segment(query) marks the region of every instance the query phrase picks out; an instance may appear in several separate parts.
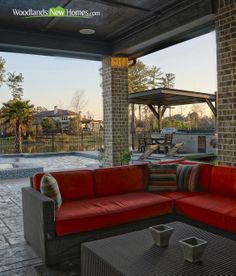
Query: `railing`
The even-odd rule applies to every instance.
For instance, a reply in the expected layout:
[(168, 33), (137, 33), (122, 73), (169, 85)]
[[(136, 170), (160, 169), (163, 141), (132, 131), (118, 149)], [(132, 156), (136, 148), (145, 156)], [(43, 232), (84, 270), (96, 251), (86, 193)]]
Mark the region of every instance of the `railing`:
[[(45, 135), (38, 136), (33, 139), (24, 139), (22, 143), (22, 148), (23, 152), (27, 153), (48, 152), (71, 151), (83, 151), (90, 150), (92, 151), (101, 149), (103, 146), (103, 131), (97, 133), (91, 132), (82, 133), (78, 135), (57, 134)], [(0, 154), (6, 154), (15, 153), (15, 141), (14, 137), (9, 137), (7, 138), (0, 138)]]

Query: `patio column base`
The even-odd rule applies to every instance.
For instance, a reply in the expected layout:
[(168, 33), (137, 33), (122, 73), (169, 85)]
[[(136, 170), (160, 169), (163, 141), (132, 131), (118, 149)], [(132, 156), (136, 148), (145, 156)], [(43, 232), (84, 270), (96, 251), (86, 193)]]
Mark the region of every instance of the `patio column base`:
[(104, 157), (104, 166), (108, 167), (116, 165), (120, 165), (119, 160), (121, 153), (129, 150), (128, 133), (128, 58), (121, 58), (105, 57), (102, 61), (102, 74), (103, 82), (102, 80), (103, 94), (103, 104), (104, 126), (104, 144), (105, 148)]

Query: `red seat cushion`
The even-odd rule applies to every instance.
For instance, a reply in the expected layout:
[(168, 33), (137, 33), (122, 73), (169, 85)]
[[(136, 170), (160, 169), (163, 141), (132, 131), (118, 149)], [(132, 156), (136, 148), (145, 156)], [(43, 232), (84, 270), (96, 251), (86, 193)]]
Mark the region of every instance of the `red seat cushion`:
[(236, 208), (236, 200), (231, 198), (214, 194), (207, 194), (180, 199), (176, 201), (176, 212), (190, 218), (212, 226), (220, 228), (226, 230), (226, 226), (225, 219), (228, 213)]
[(95, 190), (96, 196), (103, 196), (119, 194), (133, 192), (144, 191), (147, 185), (147, 166), (142, 164), (142, 165), (121, 166), (117, 167), (108, 168), (102, 169), (96, 169), (94, 173), (95, 173)]
[[(93, 171), (91, 170), (77, 170), (75, 171), (70, 171), (52, 172), (51, 174), (57, 181), (59, 188), (63, 201), (66, 201), (84, 199), (94, 197), (95, 193), (94, 188), (93, 175)], [(44, 174), (42, 173), (36, 173), (32, 178), (32, 187), (38, 190), (40, 189), (40, 183), (41, 179)]]
[(213, 166), (212, 171), (212, 175), (210, 185), (210, 192), (213, 193), (224, 195), (232, 197), (236, 197), (236, 167), (218, 166)]
[(93, 230), (120, 224), (127, 223), (133, 221), (171, 213), (173, 208), (173, 201), (157, 194), (141, 192), (139, 193), (133, 193), (117, 195), (113, 196), (96, 198), (85, 200), (70, 202), (63, 202), (62, 206), (56, 211), (56, 232), (58, 236), (85, 231)]
[(236, 209), (234, 209), (234, 210), (227, 214), (226, 217), (226, 230), (233, 233), (236, 233)]
[(158, 192), (158, 194), (169, 198), (175, 200), (179, 199), (193, 196), (201, 194), (202, 193), (196, 192), (187, 192), (171, 191), (173, 192), (169, 191), (171, 192)]

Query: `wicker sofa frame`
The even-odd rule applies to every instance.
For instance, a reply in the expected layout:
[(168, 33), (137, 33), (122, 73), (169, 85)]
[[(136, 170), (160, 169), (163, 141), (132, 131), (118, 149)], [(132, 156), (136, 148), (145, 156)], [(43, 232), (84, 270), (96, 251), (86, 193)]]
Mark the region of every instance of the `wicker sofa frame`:
[(55, 233), (54, 215), (54, 201), (51, 199), (45, 196), (33, 188), (29, 187), (25, 188), (22, 188), (23, 214), (24, 220), (24, 236), (26, 241), (35, 251), (46, 265), (52, 265), (60, 262), (60, 261), (74, 257), (80, 257), (80, 247), (81, 243), (116, 235), (147, 228), (148, 227), (160, 223), (165, 223), (173, 221), (175, 218), (175, 214), (166, 215), (144, 220), (137, 221), (130, 223), (97, 230), (62, 236), (58, 237)]
[(236, 235), (214, 227), (212, 227), (185, 217), (176, 213), (174, 210), (172, 214), (159, 216), (150, 219), (142, 220), (103, 229), (99, 229), (94, 231), (83, 232), (76, 234), (67, 235), (59, 237), (55, 235), (54, 212), (54, 201), (39, 192), (31, 187), (22, 188), (23, 212), (24, 220), (24, 233), (26, 242), (29, 244), (42, 259), (45, 264), (52, 265), (74, 257), (80, 257), (80, 245), (85, 242), (108, 237), (134, 231), (140, 230), (156, 224), (172, 222), (178, 220), (201, 228), (211, 232), (231, 239), (236, 240)]

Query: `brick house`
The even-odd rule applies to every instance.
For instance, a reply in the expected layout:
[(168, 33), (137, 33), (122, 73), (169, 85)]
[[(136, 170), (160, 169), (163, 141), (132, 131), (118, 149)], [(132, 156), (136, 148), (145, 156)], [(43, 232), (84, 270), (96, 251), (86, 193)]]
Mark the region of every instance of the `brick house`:
[(64, 130), (68, 129), (68, 128), (70, 120), (71, 119), (75, 118), (80, 115), (75, 112), (68, 110), (60, 109), (56, 106), (54, 106), (54, 110), (45, 111), (39, 112), (34, 115), (34, 121), (33, 125), (37, 126), (36, 127), (41, 124), (42, 120), (46, 118), (50, 118), (54, 120), (55, 122), (60, 124), (61, 125), (61, 129)]
[(60, 109), (56, 106), (54, 106), (54, 110), (37, 112), (34, 116), (34, 121), (33, 125), (37, 128), (41, 123), (43, 119), (47, 118), (51, 118), (52, 119), (61, 126), (61, 129), (65, 131), (68, 130), (69, 124), (71, 119), (73, 119), (77, 117), (80, 118), (81, 125), (83, 130), (93, 132), (99, 132), (102, 128), (102, 120), (97, 120), (90, 118), (86, 118), (84, 115), (82, 118), (82, 114), (81, 112), (77, 113), (69, 110)]

